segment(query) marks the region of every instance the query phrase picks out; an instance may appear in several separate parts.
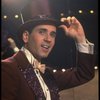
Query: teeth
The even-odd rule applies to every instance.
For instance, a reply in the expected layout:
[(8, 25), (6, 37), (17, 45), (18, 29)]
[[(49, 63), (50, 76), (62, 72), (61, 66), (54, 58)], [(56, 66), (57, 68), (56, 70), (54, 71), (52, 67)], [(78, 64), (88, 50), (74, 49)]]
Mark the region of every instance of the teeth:
[(42, 46), (47, 49), (50, 47), (48, 46), (44, 45), (46, 46)]
[(51, 46), (46, 45), (42, 45), (42, 47), (47, 49)]
[(48, 46), (45, 46), (43, 47), (48, 48)]

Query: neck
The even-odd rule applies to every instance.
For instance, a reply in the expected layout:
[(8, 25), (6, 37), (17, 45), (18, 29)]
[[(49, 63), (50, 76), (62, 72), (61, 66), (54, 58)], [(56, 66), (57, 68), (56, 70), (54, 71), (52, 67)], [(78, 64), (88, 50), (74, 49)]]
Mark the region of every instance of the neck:
[(33, 52), (32, 51), (27, 45), (23, 46), (33, 55), (33, 58), (34, 56), (37, 61), (38, 59), (38, 62), (41, 62), (41, 58)]
[(40, 58), (37, 56), (33, 54), (32, 54), (35, 58), (36, 60), (37, 58), (38, 62), (41, 62), (41, 58)]

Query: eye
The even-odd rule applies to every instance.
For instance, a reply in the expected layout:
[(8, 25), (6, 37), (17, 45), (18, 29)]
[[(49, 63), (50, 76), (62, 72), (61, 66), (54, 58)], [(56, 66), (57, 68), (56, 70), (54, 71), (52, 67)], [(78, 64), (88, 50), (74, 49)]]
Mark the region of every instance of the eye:
[(50, 34), (54, 39), (56, 36), (56, 32), (51, 32)]
[(47, 31), (42, 29), (40, 30), (39, 31), (40, 34), (45, 34), (46, 32)]

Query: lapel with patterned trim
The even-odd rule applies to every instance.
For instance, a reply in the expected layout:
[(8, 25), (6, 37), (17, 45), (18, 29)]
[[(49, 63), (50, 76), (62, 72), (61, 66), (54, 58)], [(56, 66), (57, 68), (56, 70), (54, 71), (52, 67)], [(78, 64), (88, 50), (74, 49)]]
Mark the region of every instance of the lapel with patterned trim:
[[(35, 94), (37, 99), (35, 100), (46, 100), (42, 89), (40, 85), (39, 81), (34, 71), (33, 67), (28, 61), (26, 57), (23, 53), (24, 52), (19, 51), (15, 57), (14, 57), (18, 64), (18, 67), (21, 72), (23, 75), (29, 86), (33, 91)], [(20, 60), (21, 58), (21, 62)]]

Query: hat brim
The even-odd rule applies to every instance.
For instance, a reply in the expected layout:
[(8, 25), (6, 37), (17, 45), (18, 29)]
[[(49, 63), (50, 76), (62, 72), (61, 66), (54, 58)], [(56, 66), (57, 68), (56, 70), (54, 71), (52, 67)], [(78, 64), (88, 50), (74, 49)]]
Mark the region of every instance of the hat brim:
[(41, 19), (43, 20), (39, 19), (37, 20), (30, 20), (21, 25), (19, 29), (19, 33), (24, 33), (22, 32), (30, 28), (33, 28), (38, 25), (55, 25), (53, 26), (58, 27), (59, 26), (63, 23), (57, 20), (51, 19)]

